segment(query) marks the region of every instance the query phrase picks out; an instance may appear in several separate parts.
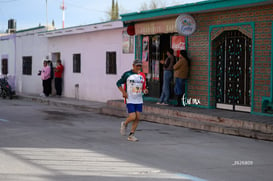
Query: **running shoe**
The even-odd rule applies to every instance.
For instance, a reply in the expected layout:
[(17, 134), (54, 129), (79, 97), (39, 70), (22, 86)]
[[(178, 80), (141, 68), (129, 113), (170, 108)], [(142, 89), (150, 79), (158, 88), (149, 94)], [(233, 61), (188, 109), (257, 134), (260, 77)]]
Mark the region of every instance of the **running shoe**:
[(135, 142), (139, 140), (133, 135), (135, 134), (131, 134), (130, 136), (129, 134), (128, 141), (132, 141)]
[(121, 122), (120, 133), (123, 137), (124, 136), (126, 135), (126, 130), (127, 126), (126, 128), (125, 123), (124, 121)]

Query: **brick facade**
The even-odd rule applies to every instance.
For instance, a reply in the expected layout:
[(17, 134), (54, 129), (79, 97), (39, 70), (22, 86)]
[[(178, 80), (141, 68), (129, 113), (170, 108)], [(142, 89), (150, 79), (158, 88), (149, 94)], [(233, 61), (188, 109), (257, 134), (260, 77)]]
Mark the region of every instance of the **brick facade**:
[[(208, 72), (209, 53), (213, 52), (209, 52), (209, 26), (219, 25), (234, 24), (228, 28), (231, 29), (235, 29), (240, 31), (247, 36), (252, 36), (253, 32), (255, 35), (255, 51), (254, 53), (255, 59), (254, 90), (251, 91), (254, 95), (254, 99), (253, 112), (261, 112), (262, 98), (265, 96), (270, 97), (271, 61), (271, 51), (273, 11), (273, 5), (266, 5), (257, 7), (215, 12), (208, 13), (194, 14), (193, 15), (197, 23), (197, 31), (188, 38), (188, 47), (189, 55), (192, 61), (191, 72), (188, 87), (188, 97), (198, 97), (201, 101), (201, 105), (215, 107), (215, 67), (215, 61), (211, 60), (211, 78), (210, 105), (208, 105)], [(250, 27), (246, 27), (240, 28), (241, 26), (235, 24), (253, 22), (255, 23), (255, 31)], [(216, 30), (220, 32), (224, 30)], [(211, 32), (216, 36), (215, 33)]]

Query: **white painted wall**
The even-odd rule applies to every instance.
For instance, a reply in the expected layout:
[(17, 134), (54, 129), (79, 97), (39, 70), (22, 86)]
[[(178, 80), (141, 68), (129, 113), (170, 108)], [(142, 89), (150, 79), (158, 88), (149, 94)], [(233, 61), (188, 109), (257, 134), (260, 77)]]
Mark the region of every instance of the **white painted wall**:
[[(18, 33), (17, 32), (16, 39), (16, 49), (17, 77), (16, 75), (17, 86), (16, 88), (19, 93), (31, 94), (35, 94), (39, 95), (42, 91), (42, 82), (41, 77), (37, 75), (38, 71), (42, 69), (43, 63), (44, 58), (48, 55), (48, 39), (44, 37), (38, 37), (38, 32), (43, 31), (45, 31), (45, 29), (37, 29), (39, 30), (34, 30)], [(31, 56), (32, 58), (32, 75), (23, 75), (22, 69), (23, 63), (23, 57), (25, 56)]]
[[(65, 69), (64, 74), (64, 96), (69, 97), (75, 97), (75, 84), (79, 84), (79, 97), (80, 99), (104, 102), (111, 99), (121, 99), (121, 94), (116, 86), (116, 82), (120, 77), (124, 71), (128, 70), (132, 67), (132, 63), (134, 58), (134, 54), (122, 54), (122, 27), (117, 29), (105, 30), (73, 35), (69, 35), (49, 38), (49, 53), (60, 52)], [(117, 75), (110, 75), (106, 74), (106, 51), (116, 51), (117, 55)], [(73, 73), (73, 54), (81, 53), (81, 73)]]
[[(64, 66), (64, 77), (63, 96), (68, 97), (75, 98), (75, 84), (79, 84), (79, 98), (83, 100), (88, 100), (104, 102), (111, 99), (122, 99), (121, 94), (116, 86), (116, 82), (124, 72), (131, 69), (134, 58), (134, 53), (130, 54), (122, 54), (122, 22), (109, 22), (107, 23), (80, 27), (82, 32), (77, 32), (79, 27), (70, 28), (62, 30), (56, 30), (47, 32), (43, 29), (30, 30), (17, 33), (16, 36), (16, 55), (14, 52), (14, 40), (0, 41), (0, 56), (3, 54), (8, 54), (9, 58), (9, 68), (11, 73), (16, 71), (16, 91), (22, 93), (39, 95), (42, 91), (42, 82), (40, 76), (37, 75), (38, 71), (42, 68), (44, 59), (47, 55), (51, 58), (52, 53), (60, 52), (62, 61)], [(112, 75), (106, 74), (106, 51), (116, 51), (117, 55), (117, 75)], [(23, 75), (22, 70), (23, 56), (32, 56), (32, 75)], [(81, 53), (81, 73), (73, 73), (73, 54)], [(65, 32), (70, 32), (71, 28), (73, 30), (73, 34), (68, 34)], [(55, 36), (46, 36), (49, 34), (53, 34)], [(60, 36), (59, 31), (63, 32)], [(14, 61), (16, 58), (16, 67)]]
[(12, 35), (5, 35), (0, 37), (0, 74), (2, 74), (2, 58), (7, 58), (8, 60), (8, 74), (11, 75), (15, 75), (16, 68), (15, 65), (15, 35), (11, 34)]

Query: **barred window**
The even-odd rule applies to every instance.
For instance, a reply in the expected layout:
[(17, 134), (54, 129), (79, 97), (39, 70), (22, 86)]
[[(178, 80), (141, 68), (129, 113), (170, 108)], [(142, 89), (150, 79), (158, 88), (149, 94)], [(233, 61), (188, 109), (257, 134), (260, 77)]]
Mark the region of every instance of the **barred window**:
[(73, 73), (81, 73), (81, 54), (73, 54)]
[(106, 74), (117, 74), (116, 61), (116, 52), (106, 52)]
[(8, 73), (8, 59), (2, 59), (2, 74), (7, 75)]
[(24, 75), (32, 75), (32, 57), (30, 56), (25, 56), (27, 57), (23, 57), (23, 67), (22, 65), (23, 71), (22, 70), (23, 74)]

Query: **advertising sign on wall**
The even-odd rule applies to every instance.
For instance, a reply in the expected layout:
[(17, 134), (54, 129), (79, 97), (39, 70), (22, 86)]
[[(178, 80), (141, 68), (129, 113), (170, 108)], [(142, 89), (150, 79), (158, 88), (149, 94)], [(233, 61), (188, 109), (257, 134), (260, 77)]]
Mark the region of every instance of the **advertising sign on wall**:
[(184, 50), (186, 49), (185, 44), (185, 37), (183, 36), (172, 36), (172, 49), (177, 50)]
[(171, 46), (174, 51), (174, 55), (177, 57), (179, 57), (180, 51), (181, 50), (186, 50), (186, 48), (185, 37), (183, 36), (172, 36), (171, 41)]
[(185, 14), (181, 14), (181, 15), (177, 17), (176, 22), (176, 28), (179, 34), (186, 36), (189, 36), (195, 32), (196, 28), (196, 24), (195, 20), (191, 15)]

